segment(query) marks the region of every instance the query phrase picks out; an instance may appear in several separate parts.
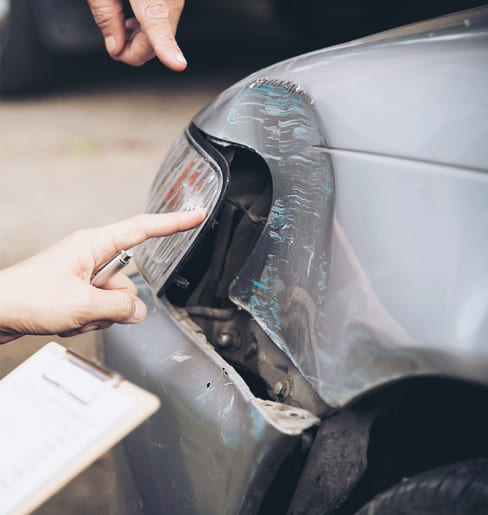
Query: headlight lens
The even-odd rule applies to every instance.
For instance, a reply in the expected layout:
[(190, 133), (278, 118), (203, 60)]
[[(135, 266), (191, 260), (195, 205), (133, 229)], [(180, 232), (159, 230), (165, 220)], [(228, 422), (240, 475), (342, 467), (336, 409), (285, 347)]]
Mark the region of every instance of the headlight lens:
[(182, 264), (199, 237), (210, 224), (228, 185), (228, 166), (221, 154), (205, 140), (196, 127), (190, 126), (176, 141), (171, 148), (154, 180), (146, 208), (147, 213), (161, 213), (194, 209), (203, 207), (207, 209), (208, 216), (205, 223), (190, 231), (175, 234), (167, 237), (148, 240), (135, 249), (135, 258), (141, 273), (155, 294), (161, 294), (176, 271)]

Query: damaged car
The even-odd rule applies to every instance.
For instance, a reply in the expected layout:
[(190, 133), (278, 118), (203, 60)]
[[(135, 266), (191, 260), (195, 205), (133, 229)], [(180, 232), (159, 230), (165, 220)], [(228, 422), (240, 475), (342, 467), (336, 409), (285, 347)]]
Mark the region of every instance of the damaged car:
[(486, 513), (488, 509), (488, 416), (488, 84), (488, 8), (483, 7), (400, 28), (300, 56), (260, 70), (226, 90), (197, 115), (173, 145), (153, 183), (147, 205), (149, 213), (207, 207), (207, 222), (195, 230), (148, 242), (136, 249), (139, 294), (148, 307), (148, 318), (139, 325), (111, 327), (103, 333), (105, 363), (161, 398), (161, 409), (123, 441), (124, 476), (139, 499), (135, 505), (144, 513), (212, 514), (285, 513), (295, 514), (398, 513)]

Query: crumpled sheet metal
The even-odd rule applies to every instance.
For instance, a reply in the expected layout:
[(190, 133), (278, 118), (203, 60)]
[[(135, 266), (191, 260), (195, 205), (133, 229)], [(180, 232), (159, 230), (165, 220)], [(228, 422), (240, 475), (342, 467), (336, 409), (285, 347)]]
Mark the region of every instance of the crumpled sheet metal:
[(285, 351), (330, 407), (342, 406), (358, 395), (387, 382), (417, 375), (445, 375), (487, 383), (488, 352), (486, 348), (488, 287), (486, 261), (488, 246), (485, 212), (488, 195), (488, 174), (448, 166), (327, 147), (322, 123), (309, 96), (296, 84), (275, 79), (254, 79), (239, 92), (235, 86), (198, 115), (194, 123), (211, 136), (252, 148), (266, 160), (273, 178), (273, 199), (270, 217), (256, 248), (232, 285), (230, 293), (233, 301), (251, 314), (279, 348)]
[(191, 321), (172, 308), (166, 301), (153, 298), (140, 276), (137, 282), (139, 295), (148, 307), (148, 316), (143, 323), (132, 326), (115, 326), (104, 332), (104, 358), (106, 364), (140, 386), (156, 394), (161, 399), (161, 408), (123, 441), (136, 485), (147, 513), (209, 514), (254, 513), (258, 508), (271, 479), (304, 430), (320, 422), (307, 411), (255, 398), (237, 372), (224, 361), (196, 330)]
[(323, 121), (326, 130), (325, 134), (329, 147), (373, 154), (394, 156), (486, 171), (488, 167), (488, 145), (484, 144), (487, 138), (488, 101), (486, 94), (488, 86), (488, 6), (478, 8), (385, 32), (343, 44), (300, 55), (255, 72), (224, 91), (195, 117), (194, 123), (208, 134), (225, 139), (228, 127), (228, 113), (242, 92), (248, 85), (264, 78), (299, 85), (313, 101), (316, 111)]
[(251, 313), (255, 319), (277, 346), (289, 356), (316, 389), (320, 392), (320, 375), (318, 351), (320, 347), (321, 328), (327, 323), (327, 315), (324, 308), (327, 286), (334, 207), (334, 180), (330, 156), (323, 151), (327, 146), (320, 123), (310, 98), (296, 84), (268, 79), (260, 79), (251, 83), (238, 94), (228, 112), (224, 133), (229, 141), (246, 145), (260, 153), (267, 163), (273, 178), (273, 196), (271, 209), (266, 227), (252, 254), (230, 288), (230, 297), (239, 306)]
[(317, 347), (317, 328), (323, 323), (320, 319), (326, 316), (323, 307), (325, 298), (334, 202), (334, 183), (330, 157), (322, 151), (326, 146), (319, 122), (309, 98), (296, 85), (265, 80), (261, 80), (253, 83), (239, 95), (228, 116), (229, 125), (245, 135), (246, 145), (259, 149), (267, 163), (273, 177), (273, 194), (272, 205), (266, 228), (251, 257), (230, 288), (230, 297), (238, 305), (249, 311), (277, 345), (293, 359), (312, 381), (318, 377), (317, 360), (314, 351)]

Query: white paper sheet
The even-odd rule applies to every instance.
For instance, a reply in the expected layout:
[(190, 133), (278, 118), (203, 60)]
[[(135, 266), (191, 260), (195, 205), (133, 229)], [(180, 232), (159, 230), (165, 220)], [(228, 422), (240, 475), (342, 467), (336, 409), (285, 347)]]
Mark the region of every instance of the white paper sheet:
[(45, 346), (20, 367), (0, 382), (0, 515), (16, 513), (26, 500), (63, 473), (66, 467), (89, 449), (102, 436), (112, 428), (133, 409), (135, 400), (117, 389), (109, 378), (77, 364), (76, 360), (65, 358)]

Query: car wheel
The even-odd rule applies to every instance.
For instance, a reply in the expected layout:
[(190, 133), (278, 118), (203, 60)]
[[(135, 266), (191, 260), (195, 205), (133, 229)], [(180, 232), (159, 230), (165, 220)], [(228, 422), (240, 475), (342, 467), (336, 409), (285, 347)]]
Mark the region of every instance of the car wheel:
[(488, 458), (479, 458), (431, 470), (405, 480), (378, 495), (358, 511), (356, 515), (400, 515), (407, 514), (429, 515), (433, 514), (452, 515), (485, 515), (488, 511)]
[(43, 51), (39, 42), (37, 29), (30, 0), (0, 0), (0, 95), (12, 94), (34, 88), (47, 78), (49, 70), (49, 60)]

